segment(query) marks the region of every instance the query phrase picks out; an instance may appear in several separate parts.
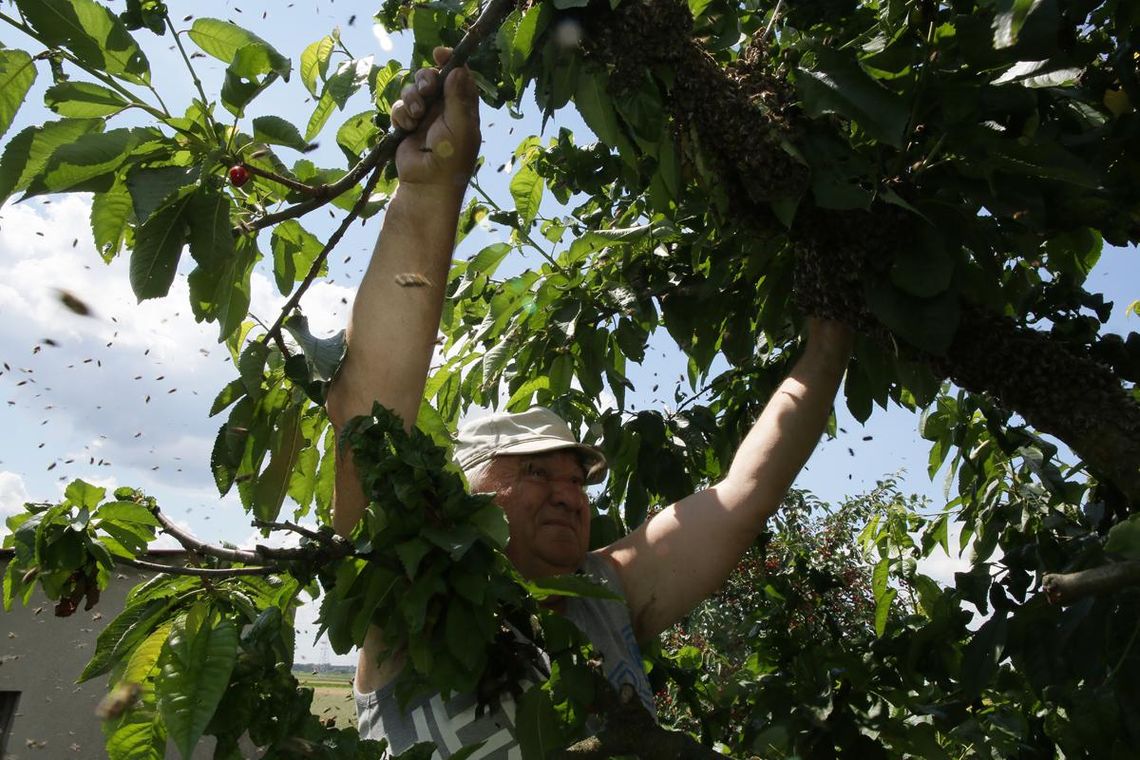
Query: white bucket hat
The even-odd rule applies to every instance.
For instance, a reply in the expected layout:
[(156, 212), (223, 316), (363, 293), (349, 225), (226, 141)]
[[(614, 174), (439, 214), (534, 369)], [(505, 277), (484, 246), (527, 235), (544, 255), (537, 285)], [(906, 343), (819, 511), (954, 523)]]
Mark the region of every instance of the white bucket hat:
[(566, 422), (553, 411), (545, 407), (536, 406), (519, 413), (498, 412), (468, 421), (459, 427), (457, 443), (454, 450), (454, 460), (467, 475), (497, 456), (533, 454), (572, 449), (581, 456), (588, 484), (597, 484), (604, 480), (608, 466), (603, 454), (599, 449), (578, 442)]

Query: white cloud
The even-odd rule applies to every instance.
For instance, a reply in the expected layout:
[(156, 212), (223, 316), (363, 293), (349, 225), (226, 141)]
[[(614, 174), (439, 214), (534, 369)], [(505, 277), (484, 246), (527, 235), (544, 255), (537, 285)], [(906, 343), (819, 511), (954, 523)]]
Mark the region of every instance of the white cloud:
[(24, 503), (28, 501), (29, 497), (22, 477), (18, 474), (6, 471), (0, 471), (0, 517), (5, 517), (22, 512)]

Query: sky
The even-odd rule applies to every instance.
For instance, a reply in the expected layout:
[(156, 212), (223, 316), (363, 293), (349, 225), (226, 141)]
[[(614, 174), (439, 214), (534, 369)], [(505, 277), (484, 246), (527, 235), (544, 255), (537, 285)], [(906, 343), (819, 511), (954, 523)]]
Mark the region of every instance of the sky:
[[(157, 498), (167, 515), (202, 539), (247, 545), (260, 538), (233, 495), (220, 499), (207, 468), (219, 420), (207, 417), (214, 394), (236, 375), (226, 349), (216, 343), (216, 327), (195, 323), (187, 304), (186, 258), (168, 298), (137, 303), (131, 293), (124, 256), (105, 266), (93, 247), (89, 224), (90, 196), (74, 194), (10, 202), (0, 209), (0, 432), (0, 518), (20, 510), (24, 501), (54, 501), (74, 477), (109, 488), (130, 484)], [(865, 427), (852, 419), (841, 402), (836, 409), (843, 434), (821, 443), (796, 485), (829, 502), (867, 491), (883, 476), (899, 474), (902, 491), (928, 496), (934, 509), (945, 502), (942, 481), (926, 475), (928, 444), (917, 435), (918, 417), (901, 410), (877, 410)], [(327, 2), (276, 3), (214, 2), (209, 12), (248, 27), (295, 61), (304, 47), (339, 26), (347, 47), (357, 56), (375, 55), (377, 64), (410, 60), (408, 35), (374, 30), (366, 12), (352, 18), (359, 5)], [(309, 289), (301, 304), (316, 334), (340, 330), (381, 222), (354, 225), (330, 261), (330, 278)], [(1140, 320), (1127, 314), (1128, 304), (1140, 297), (1140, 265), (1134, 250), (1106, 249), (1089, 285), (1115, 303), (1108, 329), (1124, 334), (1140, 329)], [(539, 121), (533, 114), (521, 120), (483, 108), (484, 158), (480, 184), (509, 208), (508, 173), (498, 171), (523, 135), (539, 132)], [(182, 110), (191, 98), (192, 83), (169, 40), (140, 32), (156, 85), (173, 112)], [(660, 398), (646, 391), (655, 377), (675, 377), (684, 373), (684, 363), (661, 330), (643, 367), (630, 373), (640, 390), (629, 397), (638, 408), (667, 406), (672, 383), (663, 383)], [(303, 126), (313, 106), (296, 75), (290, 83), (277, 83), (255, 102), (246, 117), (275, 113)], [(267, 323), (275, 318), (284, 300), (264, 266), (253, 274), (251, 312)], [(330, 655), (324, 643), (312, 643), (314, 605), (308, 605), (299, 617), (298, 661), (351, 663), (352, 658)], [(361, 94), (332, 119), (312, 160), (324, 165), (344, 165), (333, 138), (338, 121), (368, 107)], [(48, 76), (44, 71), (6, 137), (53, 116), (40, 105)], [(547, 128), (547, 136), (568, 125), (581, 145), (592, 139), (573, 109), (563, 109)], [(935, 557), (923, 566), (927, 573), (947, 583), (965, 563), (956, 557)], [(208, 93), (218, 91), (224, 66), (210, 57), (194, 59)], [(473, 234), (456, 255), (467, 256), (506, 232), (483, 228)], [(35, 44), (10, 27), (0, 26), (0, 44), (36, 52)], [(59, 291), (71, 292), (92, 307), (92, 316), (78, 316), (61, 306)], [(303, 221), (318, 236), (332, 230), (332, 222), (316, 213)], [(266, 14), (250, 12), (254, 5), (273, 8)], [(287, 163), (300, 157), (282, 148)], [(177, 546), (165, 536), (159, 546)]]

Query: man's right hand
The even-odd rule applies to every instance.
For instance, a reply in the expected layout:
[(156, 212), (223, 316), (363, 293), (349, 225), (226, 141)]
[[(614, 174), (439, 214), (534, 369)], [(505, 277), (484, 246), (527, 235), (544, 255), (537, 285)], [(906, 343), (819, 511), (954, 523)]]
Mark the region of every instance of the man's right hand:
[[(393, 105), (391, 114), (393, 123), (411, 134), (400, 144), (396, 156), (396, 165), (401, 184), (454, 189), (461, 195), (473, 171), (481, 139), (479, 124), (479, 98), (470, 72), (465, 66), (454, 69), (442, 84), (443, 98), (437, 97), (441, 85), (438, 68), (423, 68), (414, 73), (414, 82), (403, 89), (399, 100)], [(438, 47), (432, 52), (437, 66), (442, 66), (451, 58), (451, 48)]]

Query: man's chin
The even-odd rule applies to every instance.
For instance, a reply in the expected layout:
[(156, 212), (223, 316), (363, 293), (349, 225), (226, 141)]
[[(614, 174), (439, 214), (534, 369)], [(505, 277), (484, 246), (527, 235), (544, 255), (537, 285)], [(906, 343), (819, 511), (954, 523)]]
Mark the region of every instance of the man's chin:
[(585, 557), (586, 552), (578, 545), (570, 546), (563, 545), (545, 547), (540, 556), (544, 563), (554, 568), (560, 568), (557, 574), (573, 573), (580, 567)]

